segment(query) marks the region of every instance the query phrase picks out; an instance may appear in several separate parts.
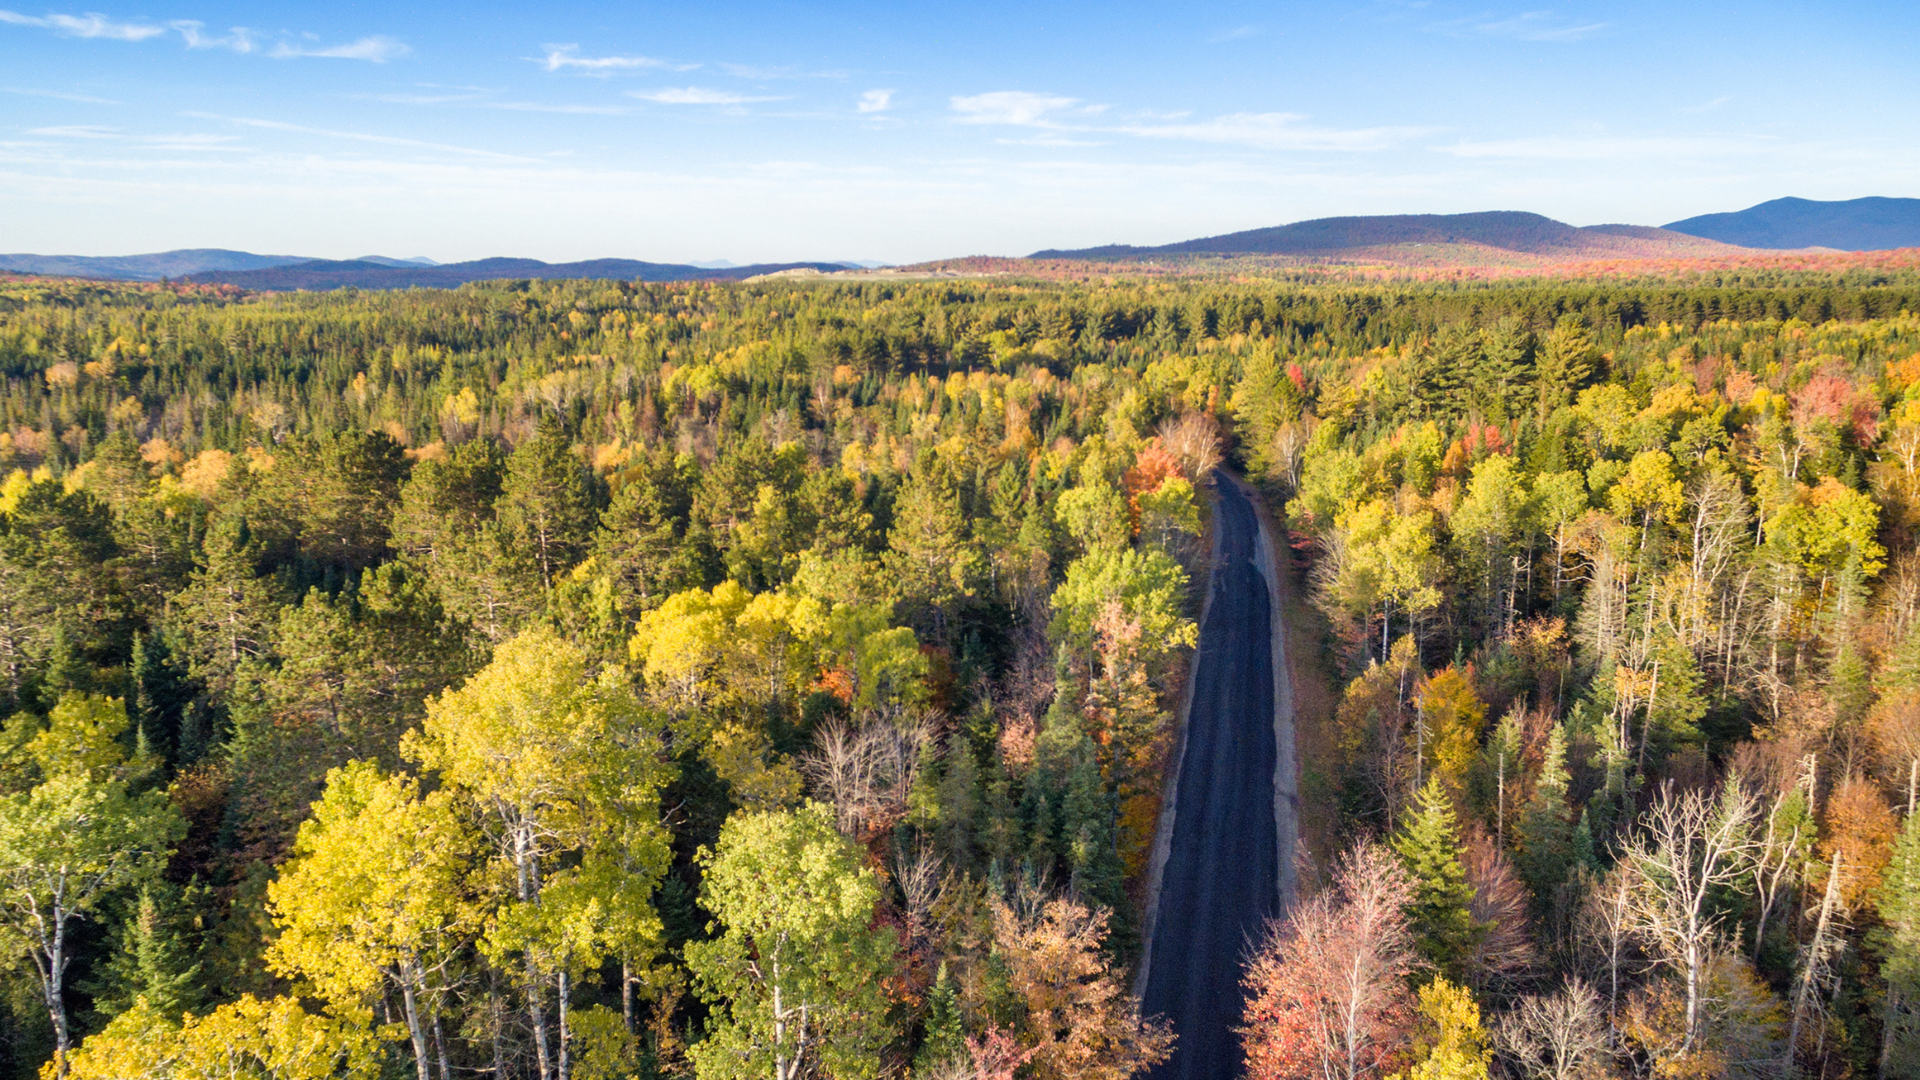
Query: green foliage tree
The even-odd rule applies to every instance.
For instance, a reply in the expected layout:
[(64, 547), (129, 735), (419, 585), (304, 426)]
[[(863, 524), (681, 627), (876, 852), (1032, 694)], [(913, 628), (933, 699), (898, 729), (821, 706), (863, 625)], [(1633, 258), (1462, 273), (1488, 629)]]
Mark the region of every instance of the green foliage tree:
[(895, 974), (897, 941), (892, 930), (872, 924), (880, 890), (857, 848), (834, 830), (830, 809), (813, 803), (798, 810), (738, 815), (727, 822), (713, 851), (703, 851), (702, 903), (716, 915), (716, 939), (687, 945), (687, 961), (696, 978), (696, 989), (715, 1011), (708, 1037), (689, 1050), (701, 1078), (766, 1077), (791, 1080), (817, 1068), (839, 1077), (868, 1078), (879, 1075), (879, 1050), (894, 1037), (883, 983)]
[(1472, 914), (1473, 887), (1467, 881), (1462, 854), (1464, 846), (1454, 810), (1438, 776), (1422, 787), (1401, 829), (1393, 838), (1393, 847), (1413, 882), (1413, 898), (1406, 910), (1418, 953), (1442, 972), (1459, 972), (1484, 930)]

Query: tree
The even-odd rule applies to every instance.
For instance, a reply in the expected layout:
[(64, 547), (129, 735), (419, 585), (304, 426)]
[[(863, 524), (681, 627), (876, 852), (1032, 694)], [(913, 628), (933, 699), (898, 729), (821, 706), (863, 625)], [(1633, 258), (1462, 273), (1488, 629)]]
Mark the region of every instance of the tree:
[(1188, 578), (1184, 569), (1166, 553), (1156, 549), (1144, 551), (1101, 547), (1068, 565), (1065, 579), (1051, 595), (1054, 614), (1049, 633), (1085, 655), (1094, 651), (1097, 625), (1111, 602), (1118, 602), (1121, 616), (1139, 626), (1140, 660), (1155, 672), (1179, 648), (1192, 646), (1197, 640), (1197, 626), (1182, 613)]
[(1438, 976), (1420, 989), (1417, 1010), (1420, 1019), (1413, 1034), (1412, 1049), (1414, 1061), (1411, 1067), (1394, 1075), (1393, 1080), (1487, 1080), (1492, 1057), (1488, 1034), (1481, 1022), (1480, 1010), (1470, 991), (1447, 981), (1444, 976)]
[(1470, 908), (1475, 893), (1466, 879), (1463, 839), (1450, 801), (1437, 776), (1424, 785), (1393, 844), (1412, 884), (1412, 894), (1406, 910), (1417, 951), (1429, 962), (1443, 970), (1459, 973), (1485, 928), (1475, 923)]
[(1389, 850), (1364, 841), (1340, 858), (1327, 890), (1298, 902), (1283, 920), (1273, 923), (1248, 964), (1242, 983), (1248, 995), (1240, 1033), (1252, 1080), (1358, 1080), (1379, 1075), (1402, 1045), (1412, 1021), (1412, 1001), (1405, 981), (1419, 964), (1404, 910), (1413, 902), (1414, 885)]
[(1887, 985), (1884, 1011), (1880, 1076), (1913, 1075), (1920, 1071), (1920, 814), (1909, 814), (1903, 823), (1875, 898), (1881, 925), (1868, 938), (1883, 956), (1880, 972)]
[(1728, 782), (1719, 793), (1662, 789), (1653, 806), (1641, 817), (1641, 828), (1626, 838), (1619, 859), (1630, 871), (1632, 903), (1628, 911), (1631, 926), (1653, 946), (1658, 959), (1678, 976), (1681, 983), (1680, 1051), (1696, 1050), (1706, 1033), (1705, 1004), (1710, 991), (1709, 977), (1715, 961), (1726, 953), (1725, 914), (1716, 899), (1720, 890), (1734, 888), (1740, 882), (1757, 842), (1751, 830), (1752, 799), (1736, 782)]
[(883, 557), (901, 601), (910, 611), (921, 612), (935, 642), (946, 642), (949, 622), (959, 601), (974, 595), (985, 562), (970, 537), (966, 518), (946, 469), (936, 464), (922, 470), (902, 491), (896, 504), (894, 524), (889, 533), (889, 550)]
[(161, 1016), (177, 1016), (199, 1007), (203, 997), (202, 979), (204, 964), (194, 959), (197, 949), (182, 929), (178, 902), (172, 897), (180, 891), (161, 880), (145, 884), (116, 932), (116, 950), (92, 984), (80, 987), (92, 996), (94, 1010), (107, 1018), (115, 1017), (144, 1002)]
[(1031, 1051), (1030, 1065), (1035, 1080), (1126, 1080), (1168, 1059), (1175, 1037), (1165, 1021), (1145, 1021), (1103, 949), (1109, 916), (1108, 910), (1088, 907), (1062, 897), (1023, 897), (1017, 906), (996, 898), (992, 907), (994, 953), (1004, 965), (1008, 990), (1020, 1004), (1024, 1019), (1018, 1042)]
[[(634, 808), (652, 808), (653, 820), (627, 834), (654, 882), (666, 866), (665, 839), (657, 820), (658, 792), (668, 778), (661, 724), (641, 707), (616, 670), (590, 674), (583, 651), (544, 628), (534, 628), (497, 648), (492, 662), (460, 687), (429, 702), (423, 727), (403, 741), (403, 752), (433, 771), (483, 818), (485, 831), (510, 874), (509, 895), (481, 949), (497, 964), (519, 955), (539, 1071), (544, 1080), (565, 1057), (564, 1034), (556, 1056), (547, 1021), (546, 985), (554, 982), (563, 1010), (575, 952), (591, 946), (591, 929), (543, 917), (542, 892), (560, 856), (589, 847), (609, 826), (609, 799), (619, 797), (618, 820), (630, 824)], [(569, 905), (556, 903), (553, 914), (565, 913)], [(583, 899), (574, 886), (568, 896)]]
[(371, 762), (353, 762), (328, 773), (325, 795), (313, 806), (313, 816), (301, 825), (291, 858), (269, 889), (269, 901), (279, 933), (268, 950), (268, 966), (282, 975), (304, 978), (343, 1016), (364, 1012), (391, 990), (398, 992), (419, 1080), (429, 1080), (429, 1035), (445, 1055), (445, 1044), (438, 1036), (438, 1016), (445, 991), (445, 970), (479, 922), (464, 882), (475, 843), (454, 815), (444, 792), (422, 800), (412, 779), (383, 775)]
[(129, 727), (123, 706), (118, 700), (64, 697), (49, 726), (28, 744), (38, 782), (0, 799), (0, 925), (14, 949), (32, 959), (55, 1036), (54, 1075), (65, 1077), (72, 1043), (65, 994), (66, 975), (74, 958), (71, 937), (76, 923), (92, 918), (109, 895), (155, 878), (186, 829), (178, 814), (160, 791), (130, 792), (128, 783), (129, 765), (116, 741)]
[(565, 435), (557, 428), (546, 424), (535, 437), (520, 444), (508, 458), (499, 507), (499, 520), (508, 537), (530, 554), (544, 588), (551, 589), (557, 576), (577, 563), (587, 550), (597, 519), (598, 495), (592, 478), (573, 451)]
[(1494, 1029), (1495, 1041), (1506, 1056), (1518, 1064), (1527, 1080), (1580, 1080), (1608, 1051), (1608, 1033), (1605, 1014), (1598, 993), (1588, 984), (1576, 977), (1570, 978), (1559, 992), (1549, 995), (1528, 995), (1520, 998), (1513, 1009), (1501, 1015)]
[(1593, 375), (1600, 355), (1584, 320), (1576, 314), (1561, 315), (1537, 356), (1536, 367), (1541, 417), (1545, 417), (1555, 409), (1570, 404), (1574, 395)]
[(879, 1050), (893, 1037), (883, 983), (896, 973), (894, 931), (873, 925), (879, 890), (872, 871), (863, 866), (861, 851), (834, 830), (830, 809), (815, 803), (797, 810), (738, 814), (724, 825), (715, 849), (702, 849), (702, 902), (715, 914), (719, 936), (710, 942), (689, 942), (685, 954), (699, 994), (715, 1010), (707, 1038), (689, 1049), (702, 1080), (773, 1076), (775, 1080), (794, 1080), (819, 1068), (836, 1077), (871, 1078), (879, 1074)]
[(177, 1022), (143, 1001), (90, 1038), (73, 1057), (71, 1075), (74, 1080), (235, 1080), (375, 1080), (383, 1074), (377, 1044), (369, 1031), (352, 1021), (309, 1013), (292, 997), (263, 1000), (244, 995), (201, 1018), (188, 1014)]

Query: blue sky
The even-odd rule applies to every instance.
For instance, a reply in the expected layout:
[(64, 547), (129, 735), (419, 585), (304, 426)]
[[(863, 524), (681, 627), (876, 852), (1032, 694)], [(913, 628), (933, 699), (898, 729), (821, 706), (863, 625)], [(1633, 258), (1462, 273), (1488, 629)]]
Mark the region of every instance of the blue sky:
[(1920, 5), (1754, 3), (1195, 3), (503, 4), (237, 4), (190, 0), (99, 0), (86, 6), (22, 7), (0, 0), (0, 251), (109, 255), (197, 246), (336, 257), (364, 254), (745, 261), (856, 258), (898, 261), (1112, 242), (1158, 243), (1327, 215), (1529, 209), (1575, 223), (1656, 223), (1790, 194), (1813, 198), (1920, 194)]

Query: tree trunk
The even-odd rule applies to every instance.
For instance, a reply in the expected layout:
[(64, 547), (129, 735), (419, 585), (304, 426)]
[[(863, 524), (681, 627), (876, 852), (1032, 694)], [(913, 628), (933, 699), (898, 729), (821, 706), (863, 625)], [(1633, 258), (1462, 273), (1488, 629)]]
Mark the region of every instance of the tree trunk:
[(400, 981), (404, 1014), (416, 1060), (416, 1071), (418, 1080), (431, 1080), (429, 1069), (429, 1055), (426, 1032), (420, 1018), (416, 990), (417, 964), (410, 960), (403, 960), (399, 966)]
[(1795, 989), (1790, 1028), (1786, 1049), (1786, 1071), (1790, 1073), (1797, 1054), (1798, 1039), (1805, 1013), (1807, 997), (1811, 991), (1817, 969), (1822, 963), (1822, 952), (1832, 910), (1837, 899), (1838, 877), (1843, 860), (1842, 853), (1836, 849), (1813, 938), (1809, 943), (1805, 961)]

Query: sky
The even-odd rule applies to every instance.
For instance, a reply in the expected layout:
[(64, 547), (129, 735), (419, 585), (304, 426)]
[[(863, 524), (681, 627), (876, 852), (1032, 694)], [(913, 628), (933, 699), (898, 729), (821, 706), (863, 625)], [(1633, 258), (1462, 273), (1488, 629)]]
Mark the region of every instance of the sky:
[(572, 3), (272, 4), (174, 0), (88, 0), (89, 7), (8, 7), (0, 0), (0, 251), (101, 256), (204, 246), (310, 256), (633, 258), (655, 261), (916, 260), (1117, 242), (1154, 244), (1333, 215), (1529, 210), (1576, 224), (1656, 224), (1782, 197), (1920, 196), (1920, 4), (1423, 2), (1205, 3)]

